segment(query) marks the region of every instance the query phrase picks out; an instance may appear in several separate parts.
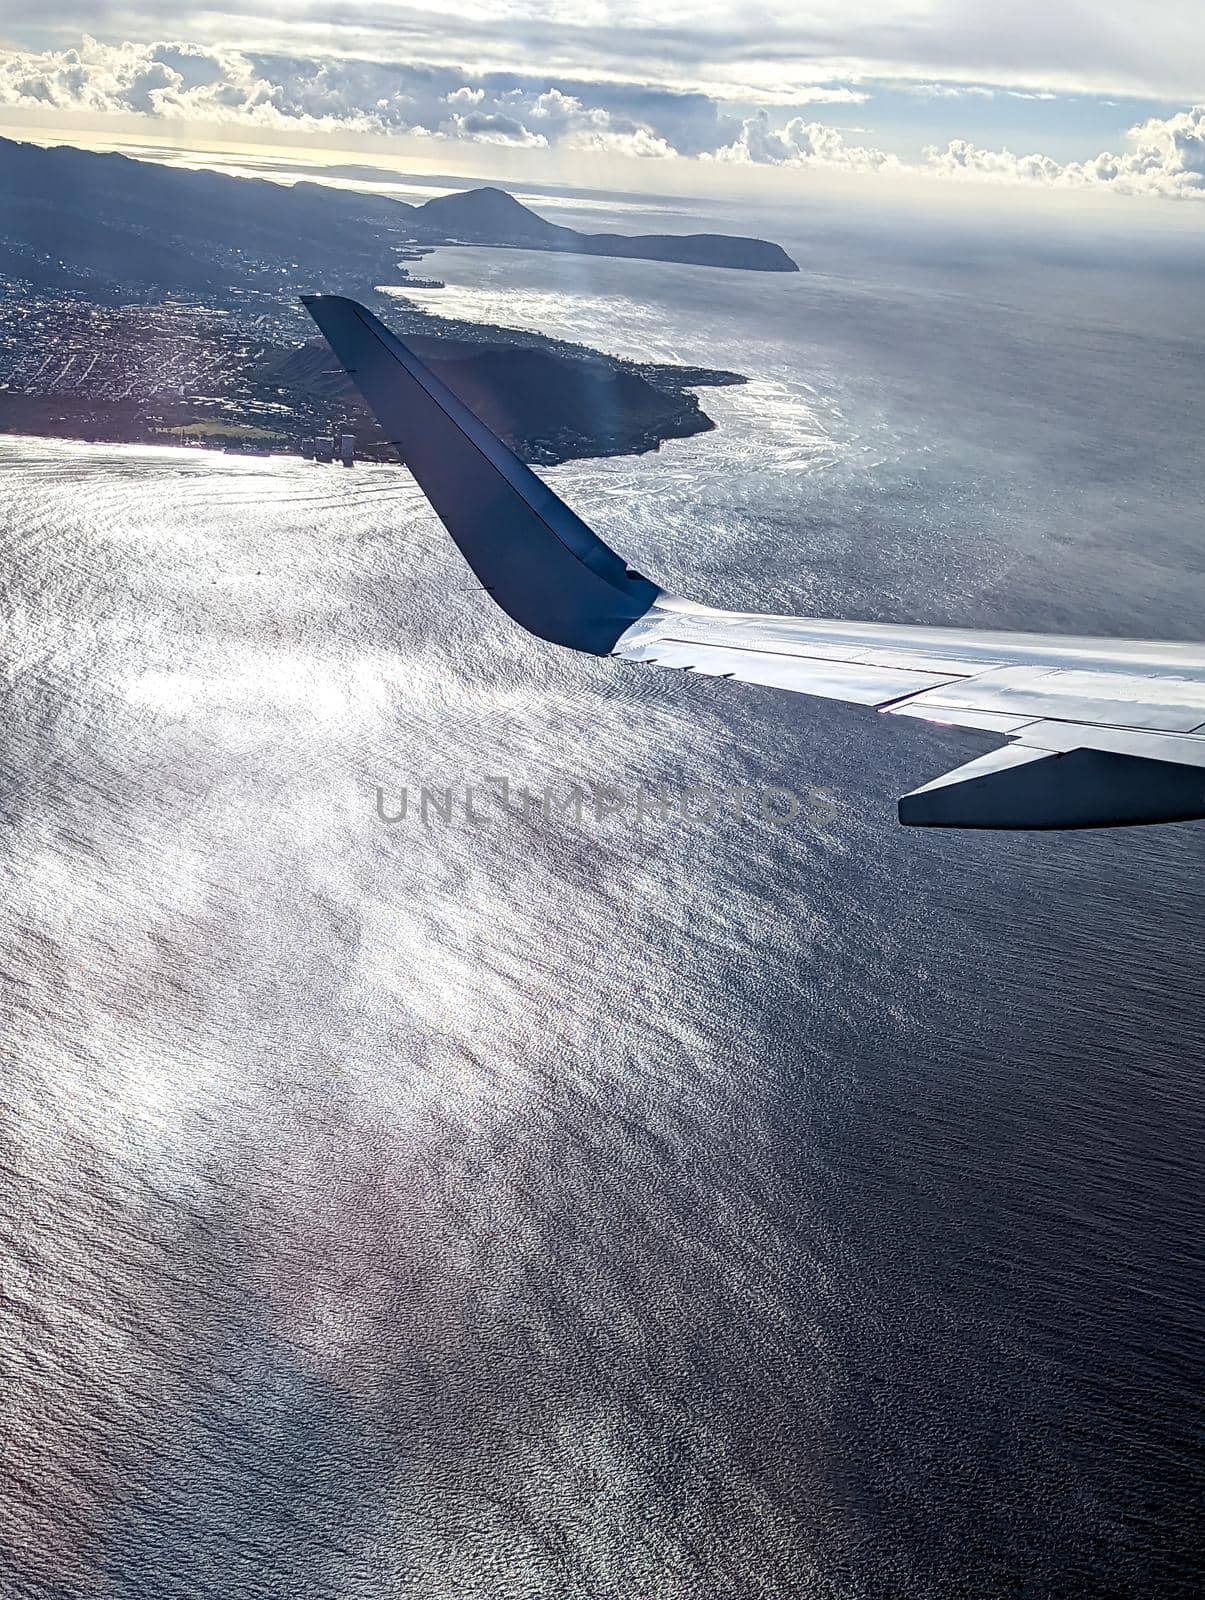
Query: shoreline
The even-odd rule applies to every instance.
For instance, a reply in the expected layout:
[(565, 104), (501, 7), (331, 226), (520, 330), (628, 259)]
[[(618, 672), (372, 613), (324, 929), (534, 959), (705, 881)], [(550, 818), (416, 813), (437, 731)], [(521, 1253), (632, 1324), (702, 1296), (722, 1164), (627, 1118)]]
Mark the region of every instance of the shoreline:
[[(60, 419), (49, 420), (45, 426), (32, 425), (27, 414), (19, 423), (3, 417), (0, 395), (0, 439), (43, 439), (57, 442), (186, 450), (216, 456), (257, 458), (284, 457), (330, 465), (306, 457), (294, 439), (273, 434), (257, 443), (253, 436), (235, 431), (244, 425), (232, 422), (230, 431), (190, 432), (188, 426), (149, 428), (91, 425), (81, 419), (77, 426), (63, 426)], [(656, 453), (667, 443), (716, 430), (717, 423), (700, 410), (696, 424), (670, 428), (650, 428), (627, 439), (596, 440), (590, 448), (541, 449), (537, 452), (516, 451), (527, 463), (538, 467), (560, 465), (579, 460), (607, 459)], [(353, 425), (351, 431), (358, 433), (354, 459), (357, 465), (403, 465), (395, 447), (364, 437)], [(23, 403), (35, 397), (16, 395)]]
[[(279, 333), (249, 350), (220, 310), (203, 305), (162, 307), (89, 305), (72, 331), (79, 304), (42, 300), (37, 320), (58, 318), (67, 348), (101, 349), (110, 366), (84, 389), (0, 387), (0, 435), (204, 449), (211, 453), (245, 455), (303, 454), (303, 442), (351, 431), (358, 460), (396, 461), (396, 452), (319, 337), (285, 343)], [(528, 463), (547, 467), (574, 460), (648, 454), (671, 441), (714, 430), (696, 390), (746, 383), (745, 375), (719, 370), (634, 361), (529, 331), (445, 318), (398, 296), (389, 298), (392, 319), (431, 369)], [(194, 366), (186, 382), (118, 388), (147, 345), (166, 339), (209, 367)]]

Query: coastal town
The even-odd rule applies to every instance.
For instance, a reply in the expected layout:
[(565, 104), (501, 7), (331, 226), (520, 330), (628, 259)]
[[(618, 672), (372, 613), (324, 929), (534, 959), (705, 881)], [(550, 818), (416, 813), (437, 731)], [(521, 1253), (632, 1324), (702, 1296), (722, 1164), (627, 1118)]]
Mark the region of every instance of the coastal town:
[[(299, 454), (340, 459), (344, 437), (355, 435), (355, 455), (362, 460), (392, 461), (397, 456), (291, 293), (256, 291), (141, 299), (94, 299), (75, 291), (53, 292), (19, 280), (0, 281), (0, 432), (100, 441), (172, 444), (239, 452)], [(526, 460), (544, 465), (588, 455), (626, 454), (656, 448), (667, 438), (688, 436), (712, 427), (693, 389), (743, 381), (734, 373), (624, 361), (533, 333), (441, 319), (393, 298), (389, 318), (461, 397), (484, 414)]]
[(244, 306), (216, 305), (193, 297), (148, 303), (110, 304), (71, 294), (38, 293), (26, 284), (0, 285), (0, 427), (5, 431), (103, 439), (124, 438), (235, 449), (300, 450), (303, 440), (340, 422), (326, 406), (280, 388), (263, 369), (270, 354), (290, 339), (297, 343), (308, 334), (303, 315), (286, 304), (257, 305), (249, 295)]
[(11, 292), (0, 295), (0, 390), (34, 397), (88, 395), (99, 401), (143, 400), (165, 395), (198, 397), (230, 392), (239, 372), (270, 341), (272, 317), (241, 316), (226, 310), (167, 299), (158, 305), (104, 305), (74, 297)]

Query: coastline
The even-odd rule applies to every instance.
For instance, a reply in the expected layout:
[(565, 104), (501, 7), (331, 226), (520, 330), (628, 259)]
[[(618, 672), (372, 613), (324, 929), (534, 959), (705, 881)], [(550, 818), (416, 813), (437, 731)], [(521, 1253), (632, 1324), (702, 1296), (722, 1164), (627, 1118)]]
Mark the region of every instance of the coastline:
[[(145, 306), (89, 306), (77, 338), (118, 366), (175, 332), (178, 347), (203, 351), (209, 369), (123, 390), (121, 372), (88, 389), (39, 391), (0, 385), (0, 434), (91, 442), (183, 446), (230, 454), (302, 454), (303, 441), (352, 431), (359, 460), (395, 461), (396, 453), (318, 338), (285, 343), (281, 326), (269, 340), (248, 344), (219, 310), (204, 306), (157, 307), (154, 325)], [(419, 308), (402, 296), (360, 291), (365, 299), (375, 301), (437, 374), (529, 463), (550, 466), (571, 460), (650, 453), (668, 441), (711, 431), (716, 425), (702, 408), (696, 389), (745, 383), (743, 375), (728, 371), (635, 362), (528, 331), (448, 319)]]

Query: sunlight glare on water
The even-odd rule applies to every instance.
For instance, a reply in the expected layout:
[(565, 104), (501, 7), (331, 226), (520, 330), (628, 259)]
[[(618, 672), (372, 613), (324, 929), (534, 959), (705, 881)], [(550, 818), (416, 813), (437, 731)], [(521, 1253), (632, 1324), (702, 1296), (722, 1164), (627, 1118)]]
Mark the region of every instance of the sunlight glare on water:
[[(20, 1594), (178, 1596), (816, 1596), (1189, 1595), (1192, 1410), (1188, 1357), (1201, 1223), (1194, 1017), (1200, 1009), (1201, 829), (1076, 836), (953, 837), (898, 829), (894, 797), (985, 742), (754, 688), (608, 664), (541, 646), (493, 611), (403, 470), (8, 439), (0, 443), (4, 583), (6, 1164), (5, 1430), (26, 1470), (2, 1523)], [(441, 252), (432, 309), (535, 327), (628, 355), (734, 368), (749, 385), (700, 393), (719, 430), (647, 456), (570, 464), (548, 478), (629, 560), (678, 591), (734, 606), (1191, 638), (1202, 616), (1199, 330), (1151, 356), (1141, 326), (1108, 328), (1112, 390), (1098, 383), (1103, 311), (1083, 288), (1055, 331), (1047, 277), (1024, 327), (954, 291), (746, 275), (467, 250)], [(550, 818), (484, 801), (485, 821), (417, 814), (416, 796), (502, 778), (562, 797), (572, 785), (776, 785), (811, 798), (798, 821)], [(1114, 454), (1125, 427), (1154, 442), (1142, 456)]]

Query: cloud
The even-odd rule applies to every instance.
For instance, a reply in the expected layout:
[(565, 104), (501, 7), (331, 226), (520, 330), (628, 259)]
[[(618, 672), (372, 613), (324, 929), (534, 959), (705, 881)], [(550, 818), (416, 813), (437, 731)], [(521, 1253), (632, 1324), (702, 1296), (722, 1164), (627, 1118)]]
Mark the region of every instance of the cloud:
[(767, 112), (763, 110), (744, 121), (736, 140), (714, 152), (714, 159), (727, 162), (743, 162), (781, 166), (823, 166), (862, 171), (878, 171), (902, 165), (895, 156), (875, 148), (847, 144), (843, 132), (830, 126), (796, 117), (779, 127), (774, 127)]
[(1197, 106), (1165, 119), (1153, 118), (1129, 130), (1130, 150), (1121, 156), (1105, 152), (1084, 162), (1061, 163), (1042, 153), (1016, 154), (1007, 149), (992, 150), (977, 147), (964, 139), (952, 139), (945, 147), (927, 146), (919, 163), (907, 163), (878, 148), (848, 143), (842, 130), (797, 117), (777, 127), (764, 110), (743, 122), (737, 139), (714, 153), (717, 160), (802, 168), (818, 166), (849, 171), (890, 173), (947, 180), (1084, 189), (1111, 189), (1120, 194), (1188, 200), (1205, 200), (1205, 106)]
[[(1198, 0), (1011, 0), (1004, 6), (977, 0), (777, 0), (707, 0), (659, 0), (655, 7), (619, 0), (402, 0), (244, 0), (178, 0), (170, 13), (177, 35), (217, 48), (294, 57), (331, 55), (439, 66), (454, 58), (472, 64), (476, 76), (496, 72), (529, 73), (533, 61), (558, 84), (569, 78), (622, 81), (636, 74), (664, 89), (690, 89), (748, 107), (766, 104), (801, 107), (800, 88), (835, 83), (970, 83), (1007, 89), (1144, 98), (1154, 105), (1177, 105), (1200, 95), (1205, 79), (1205, 37)], [(161, 33), (168, 8), (120, 0), (39, 0), (36, 5), (6, 8), (5, 40), (75, 42), (82, 30), (104, 18), (107, 27), (144, 44)]]
[(579, 98), (552, 87), (529, 103), (528, 114), (532, 123), (541, 129), (548, 129), (552, 138), (575, 149), (599, 151), (644, 158), (668, 158), (678, 153), (670, 143), (647, 126), (624, 117), (617, 117), (602, 107), (589, 107)]
[(964, 140), (951, 141), (944, 149), (926, 148), (926, 169), (939, 176), (992, 182), (1035, 183), (1068, 188), (1110, 188), (1120, 193), (1190, 200), (1205, 200), (1205, 104), (1163, 119), (1152, 118), (1128, 131), (1132, 148), (1121, 156), (1105, 152), (1087, 161), (1062, 164), (1040, 154), (1016, 155), (1007, 150), (991, 151), (975, 148)]
[(995, 151), (976, 148), (965, 139), (951, 140), (944, 150), (932, 145), (925, 148), (925, 168), (935, 176), (993, 182), (1024, 182), (1055, 183), (1064, 169), (1050, 157), (1038, 154), (1018, 156), (1005, 149)]
[[(103, 44), (87, 36), (76, 49), (0, 55), (0, 106), (124, 116), (304, 133), (406, 136), (539, 150), (556, 148), (653, 159), (698, 158), (732, 164), (932, 178), (936, 180), (1089, 189), (1188, 200), (1205, 198), (1205, 106), (1149, 120), (1129, 130), (1129, 149), (1064, 164), (1044, 154), (982, 148), (961, 137), (926, 149), (916, 161), (871, 144), (852, 142), (848, 132), (798, 114), (777, 122), (765, 106), (740, 119), (713, 96), (624, 81), (587, 81), (501, 72), (472, 73), (455, 66), (268, 54), (178, 42)], [(865, 91), (812, 84), (800, 90), (794, 103), (856, 104), (868, 99)], [(988, 86), (922, 83), (915, 90), (957, 105), (959, 95), (990, 95)]]
[(171, 42), (107, 45), (86, 35), (80, 47), (58, 52), (14, 53), (0, 59), (0, 105), (110, 115), (133, 115), (198, 123), (242, 123), (282, 131), (430, 136), (530, 148), (567, 147), (645, 157), (695, 156), (731, 137), (739, 124), (708, 97), (630, 84), (585, 84), (494, 73), (476, 78), (455, 66), (420, 66), (341, 59), (271, 56)]
[(531, 131), (518, 118), (495, 112), (476, 111), (463, 115), (458, 113), (441, 125), (440, 132), (457, 137), (513, 146), (547, 148), (548, 141), (545, 135)]
[(870, 97), (869, 92), (842, 87), (831, 87), (816, 85), (794, 86), (783, 92), (788, 102), (793, 105), (812, 104), (840, 104), (857, 105), (864, 104)]
[(361, 111), (352, 115), (324, 81), (325, 68), (316, 65), (308, 93), (300, 99), (260, 72), (250, 58), (236, 51), (208, 49), (181, 43), (103, 45), (86, 35), (79, 48), (39, 54), (12, 54), (0, 62), (0, 105), (202, 121), (284, 122), (311, 127), (327, 122), (337, 126), (365, 126), (368, 120)]
[[(981, 85), (965, 84), (921, 83), (908, 86), (909, 93), (925, 99), (957, 99), (973, 97), (992, 99), (997, 91), (993, 88)], [(1018, 96), (1026, 98), (1030, 96)]]

